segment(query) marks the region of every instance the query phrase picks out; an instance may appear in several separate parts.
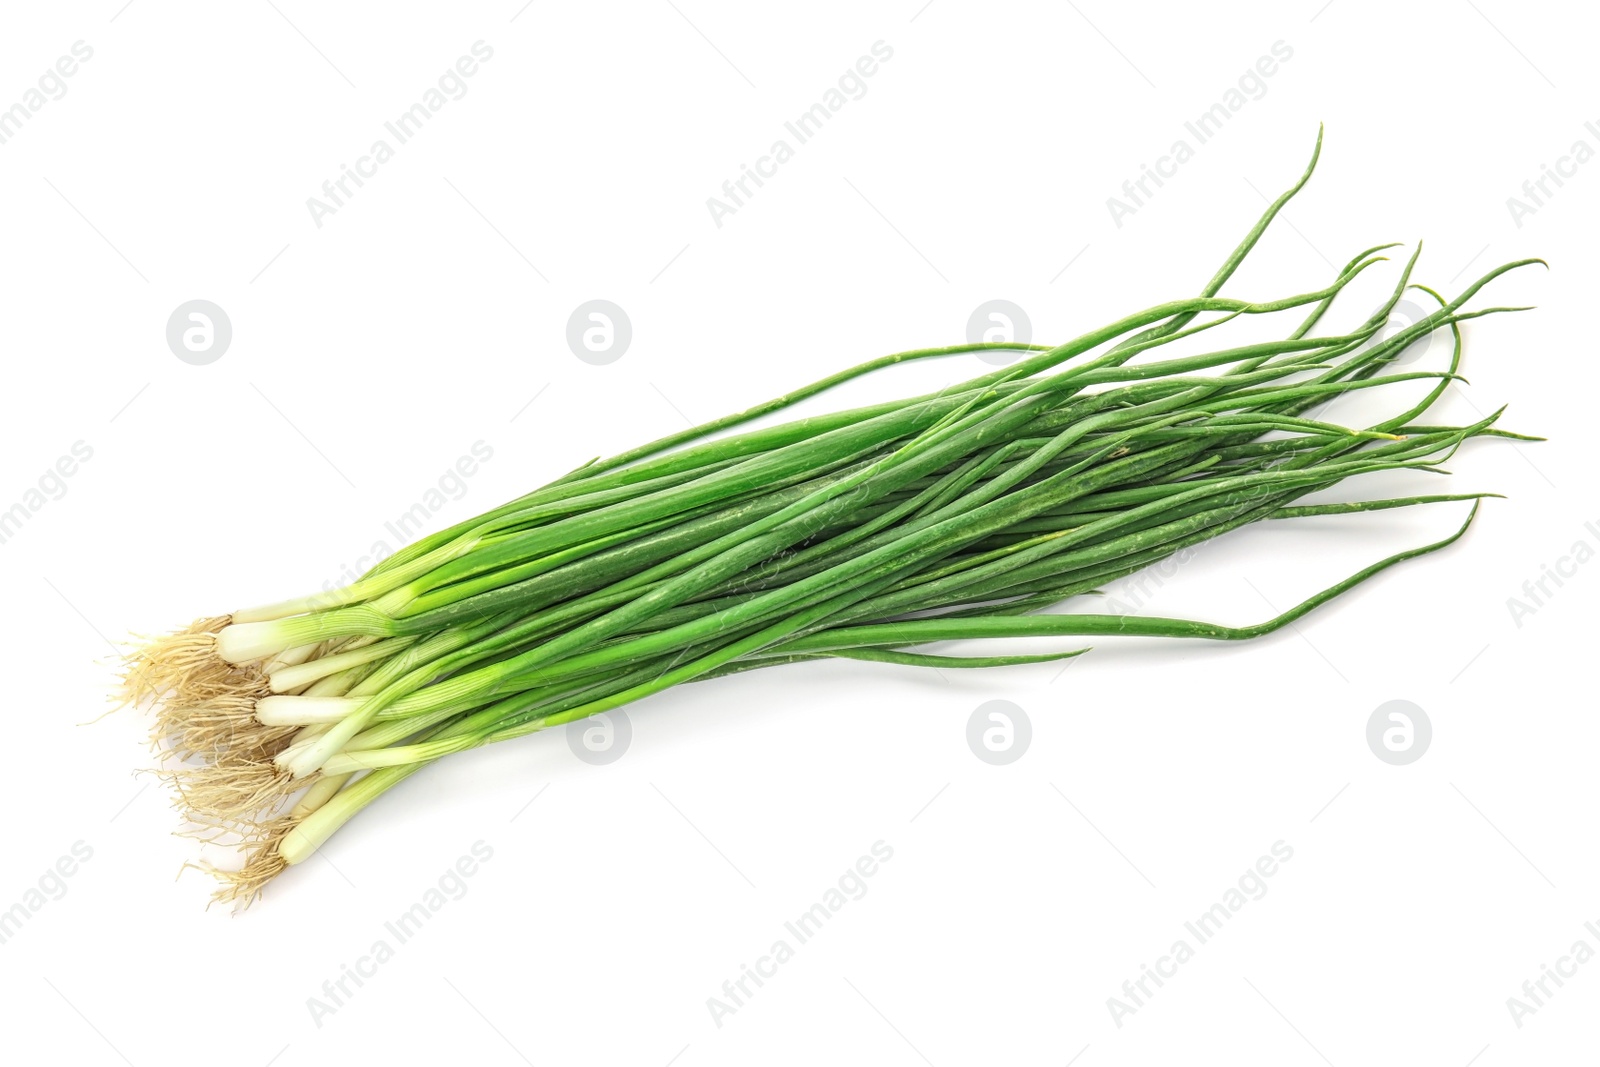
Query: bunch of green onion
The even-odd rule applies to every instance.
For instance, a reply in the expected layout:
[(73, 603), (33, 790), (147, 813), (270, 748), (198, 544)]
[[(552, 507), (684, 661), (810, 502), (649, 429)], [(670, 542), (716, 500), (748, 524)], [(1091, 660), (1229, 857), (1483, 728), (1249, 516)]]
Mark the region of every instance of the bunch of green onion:
[[(210, 619), (148, 643), (129, 657), (123, 696), (155, 707), (154, 741), (173, 758), (166, 774), (189, 821), (242, 846), (243, 867), (223, 872), (219, 898), (247, 905), (285, 867), (306, 859), (346, 821), (415, 771), (449, 754), (583, 719), (679, 684), (764, 667), (835, 657), (917, 666), (997, 666), (1073, 656), (1085, 650), (966, 657), (918, 649), (940, 641), (1016, 637), (1115, 635), (1240, 639), (1271, 633), (1388, 566), (1443, 547), (1464, 533), (1382, 559), (1272, 620), (1249, 626), (1046, 610), (1249, 522), (1466, 500), (1488, 494), (1431, 495), (1335, 504), (1296, 503), (1360, 473), (1432, 468), (1472, 436), (1516, 436), (1493, 428), (1498, 414), (1466, 426), (1426, 425), (1425, 413), (1457, 376), (1463, 320), (1508, 308), (1462, 309), (1490, 279), (1533, 260), (1500, 266), (1450, 300), (1412, 281), (1413, 254), (1384, 304), (1349, 333), (1314, 332), (1338, 294), (1393, 244), (1358, 254), (1324, 288), (1267, 302), (1222, 298), (1220, 290), (1315, 165), (1269, 208), (1198, 296), (1155, 305), (1055, 347), (975, 343), (886, 356), (740, 413), (598, 462), (395, 553), (348, 587)], [(1026, 350), (1014, 364), (932, 394), (727, 435), (722, 432), (890, 364), (992, 348)], [(1309, 415), (1339, 395), (1410, 381), (1429, 382), (1425, 397), (1373, 425), (1351, 429)], [(1158, 350), (1245, 317), (1297, 311), (1295, 327), (1282, 339), (1169, 357)], [(1399, 372), (1394, 361), (1409, 346), (1443, 329), (1454, 338), (1448, 367)], [(1439, 304), (1422, 320), (1383, 338), (1393, 307), (1411, 289)]]

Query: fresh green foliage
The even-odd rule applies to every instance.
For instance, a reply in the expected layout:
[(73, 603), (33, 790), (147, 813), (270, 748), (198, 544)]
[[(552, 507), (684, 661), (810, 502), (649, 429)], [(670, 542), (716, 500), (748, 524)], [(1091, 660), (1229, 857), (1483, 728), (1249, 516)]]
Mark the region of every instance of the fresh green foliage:
[[(583, 719), (677, 685), (765, 667), (836, 657), (907, 666), (992, 667), (1059, 659), (1085, 650), (961, 655), (922, 647), (951, 640), (1125, 636), (1238, 640), (1273, 632), (1384, 569), (1457, 540), (1486, 494), (1433, 494), (1349, 503), (1305, 503), (1303, 499), (1364, 473), (1433, 470), (1471, 437), (1505, 435), (1492, 416), (1459, 428), (1420, 423), (1458, 375), (1463, 320), (1508, 309), (1463, 310), (1488, 282), (1531, 261), (1497, 267), (1450, 300), (1411, 281), (1421, 248), (1405, 262), (1384, 304), (1347, 331), (1316, 333), (1337, 297), (1393, 245), (1357, 254), (1323, 288), (1264, 302), (1221, 297), (1222, 289), (1314, 167), (1304, 176), (1269, 208), (1198, 296), (1158, 304), (1054, 347), (974, 344), (906, 352), (872, 361), (743, 412), (582, 467), (531, 493), (405, 548), (344, 589), (205, 621), (132, 657), (129, 695), (159, 701), (157, 735), (191, 764), (171, 772), (193, 818), (240, 834), (251, 857), (223, 892), (247, 901), (286, 864), (301, 861), (351, 816), (420, 767), (449, 754)], [(1250, 522), (1473, 500), (1467, 520), (1450, 538), (1386, 557), (1275, 618), (1250, 626), (1070, 611), (1072, 599)], [(855, 377), (905, 362), (1003, 347), (1026, 350), (1017, 363), (928, 395), (729, 433)], [(1423, 395), (1372, 426), (1349, 428), (1312, 414), (1344, 395), (1409, 384)], [(1281, 339), (1200, 350), (1232, 322), (1288, 312), (1298, 319)], [(1395, 359), (1413, 343), (1443, 330), (1453, 339), (1446, 367), (1400, 371)], [(1392, 309), (1411, 290), (1439, 305), (1422, 320), (1383, 337)]]

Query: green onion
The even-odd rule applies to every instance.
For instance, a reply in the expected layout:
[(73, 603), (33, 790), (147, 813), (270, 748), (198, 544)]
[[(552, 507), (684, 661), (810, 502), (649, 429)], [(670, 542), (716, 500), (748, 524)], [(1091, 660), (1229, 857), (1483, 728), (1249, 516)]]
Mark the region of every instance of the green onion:
[[(1322, 137), (1303, 177), (1265, 212), (1198, 296), (1157, 304), (1055, 347), (971, 343), (884, 356), (742, 412), (578, 468), (540, 489), (406, 547), (345, 588), (215, 617), (150, 642), (129, 655), (122, 696), (154, 707), (153, 741), (172, 758), (165, 771), (189, 820), (242, 846), (243, 867), (223, 872), (219, 898), (247, 905), (284, 867), (303, 861), (355, 814), (415, 771), (449, 754), (567, 724), (678, 685), (766, 667), (838, 657), (904, 666), (995, 667), (1076, 656), (1087, 649), (957, 656), (922, 647), (952, 640), (1137, 636), (1240, 641), (1276, 631), (1386, 568), (1455, 542), (1489, 494), (1431, 494), (1334, 504), (1301, 502), (1354, 476), (1387, 471), (1433, 471), (1471, 437), (1510, 437), (1494, 415), (1461, 427), (1421, 421), (1458, 374), (1464, 320), (1513, 308), (1463, 309), (1488, 282), (1535, 259), (1503, 265), (1448, 299), (1410, 280), (1421, 249), (1404, 264), (1384, 304), (1349, 331), (1316, 332), (1337, 297), (1393, 244), (1363, 250), (1322, 287), (1269, 301), (1221, 297), (1222, 288), (1315, 167)], [(1385, 557), (1274, 618), (1247, 626), (1058, 610), (1074, 598), (1249, 523), (1471, 500), (1462, 526), (1446, 539)], [(729, 433), (847, 381), (897, 364), (987, 349), (1026, 351), (1020, 362), (931, 394)], [(1424, 397), (1370, 426), (1349, 427), (1312, 415), (1345, 394), (1426, 382)], [(1237, 318), (1297, 314), (1280, 340), (1208, 347)], [(1454, 342), (1447, 366), (1397, 372), (1396, 357), (1416, 340), (1446, 329)], [(1379, 337), (1395, 305), (1412, 289), (1439, 306), (1391, 337)]]

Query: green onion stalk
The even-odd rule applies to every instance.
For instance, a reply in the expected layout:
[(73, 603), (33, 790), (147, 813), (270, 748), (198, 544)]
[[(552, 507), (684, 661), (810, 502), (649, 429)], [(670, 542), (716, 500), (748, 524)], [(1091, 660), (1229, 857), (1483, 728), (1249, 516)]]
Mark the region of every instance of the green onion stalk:
[[(519, 498), (406, 546), (345, 587), (211, 618), (147, 642), (128, 655), (122, 698), (153, 708), (153, 736), (180, 809), (197, 834), (239, 844), (244, 864), (220, 875), (219, 899), (246, 906), (276, 874), (308, 857), (353, 816), (414, 772), (448, 755), (581, 720), (675, 686), (755, 669), (830, 658), (945, 668), (995, 667), (1079, 656), (1085, 646), (1024, 655), (999, 651), (1001, 638), (1160, 637), (1239, 641), (1274, 632), (1385, 569), (1452, 544), (1466, 531), (1486, 493), (1430, 494), (1342, 503), (1303, 502), (1359, 474), (1432, 471), (1472, 437), (1528, 438), (1497, 428), (1501, 411), (1466, 426), (1433, 425), (1426, 414), (1459, 374), (1464, 320), (1524, 308), (1466, 308), (1489, 282), (1536, 259), (1503, 264), (1449, 298), (1411, 279), (1421, 246), (1403, 262), (1385, 301), (1353, 329), (1325, 330), (1322, 322), (1340, 293), (1397, 245), (1380, 245), (1355, 255), (1322, 287), (1272, 300), (1225, 298), (1220, 291), (1315, 168), (1321, 134), (1302, 178), (1270, 205), (1198, 295), (1153, 305), (1058, 345), (964, 344), (890, 354), (737, 413), (581, 467)], [(1451, 536), (1377, 561), (1274, 618), (1246, 626), (1070, 610), (1073, 599), (1251, 522), (1468, 501), (1465, 519)], [(909, 362), (988, 350), (1016, 352), (1017, 362), (930, 394), (752, 428), (746, 426), (860, 376)], [(1366, 389), (1420, 397), (1372, 425), (1344, 426), (1321, 416), (1332, 401)], [(1290, 317), (1280, 339), (1225, 345), (1228, 324), (1254, 316)], [(1400, 354), (1442, 330), (1452, 342), (1444, 367), (1401, 371)], [(1386, 335), (1392, 309), (1410, 291), (1436, 305), (1419, 321)], [(963, 656), (928, 646), (993, 638), (997, 652)]]

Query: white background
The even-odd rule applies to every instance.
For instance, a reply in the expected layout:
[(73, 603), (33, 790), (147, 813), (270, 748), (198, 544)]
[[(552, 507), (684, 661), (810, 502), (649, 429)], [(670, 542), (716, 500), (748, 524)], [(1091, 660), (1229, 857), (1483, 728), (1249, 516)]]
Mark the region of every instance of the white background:
[[(16, 503), (79, 440), (94, 454), (0, 551), (7, 617), (11, 756), (0, 910), (17, 902), (79, 840), (94, 854), (0, 951), (1, 1047), (17, 1062), (311, 1064), (380, 1056), (499, 1063), (1134, 1063), (1567, 1064), (1593, 1057), (1600, 962), (1587, 964), (1518, 1028), (1505, 1002), (1600, 922), (1600, 867), (1594, 855), (1592, 624), (1600, 565), (1585, 565), (1518, 627), (1506, 603), (1581, 540), (1600, 548), (1592, 470), (1598, 164), (1586, 165), (1519, 227), (1506, 201), (1581, 138), (1598, 149), (1593, 16), (1575, 5), (1475, 3), (980, 4), (950, 0), (769, 6), (708, 0), (358, 5), (115, 1), (8, 9), (0, 42), (0, 107), (12, 105), (79, 39), (94, 55), (0, 150), (0, 302), (7, 374), (0, 508)], [(1452, 461), (1452, 488), (1500, 491), (1461, 545), (1393, 572), (1282, 634), (1240, 647), (1105, 642), (1074, 664), (938, 674), (864, 664), (811, 665), (687, 687), (630, 709), (632, 746), (611, 766), (587, 767), (553, 734), (454, 757), (397, 788), (239, 918), (205, 906), (208, 879), (173, 875), (194, 852), (150, 777), (137, 713), (101, 714), (116, 641), (336, 580), (478, 440), (494, 451), (435, 524), (466, 518), (576, 465), (889, 351), (960, 341), (978, 303), (1004, 297), (1029, 311), (1036, 340), (1058, 342), (1134, 309), (1196, 292), (1271, 197), (1299, 175), (1320, 120), (1329, 129), (1321, 170), (1226, 292), (1261, 299), (1318, 288), (1361, 247), (1426, 238), (1418, 279), (1454, 292), (1497, 263), (1536, 254), (1552, 263), (1500, 281), (1487, 301), (1541, 309), (1469, 324), (1464, 385), (1438, 416), (1459, 421), (1510, 402), (1506, 425), (1548, 435), (1549, 444), (1473, 443)], [(1247, 529), (1208, 549), (1138, 610), (1252, 623), (1375, 558), (1444, 533), (1462, 517), (1454, 506)], [(879, 839), (894, 858), (738, 1012), (715, 1025), (706, 1004)], [(744, 207), (715, 226), (705, 203), (881, 39), (894, 56)], [(347, 204), (316, 227), (305, 204), (480, 39), (494, 56)], [(1106, 1005), (1280, 839), (1294, 854), (1214, 940), (1119, 1028)], [(479, 840), (494, 850), (467, 887), (320, 1027), (306, 1005)], [(1105, 204), (1281, 40), (1293, 55), (1146, 205), (1116, 226)], [(1032, 747), (1008, 767), (982, 764), (965, 745), (967, 717), (989, 699), (1014, 700), (1032, 718)], [(1366, 748), (1367, 717), (1389, 699), (1413, 700), (1432, 718), (1433, 745), (1418, 763), (1394, 768)], [(568, 314), (593, 297), (627, 309), (634, 341), (611, 366), (581, 363), (564, 343)], [(195, 297), (226, 309), (234, 341), (211, 366), (180, 363), (164, 343), (168, 314)], [(891, 396), (990, 370), (971, 356), (869, 379), (826, 403)], [(1394, 276), (1390, 272), (1337, 307), (1338, 324), (1359, 322)], [(1343, 491), (1443, 490), (1422, 474)]]

